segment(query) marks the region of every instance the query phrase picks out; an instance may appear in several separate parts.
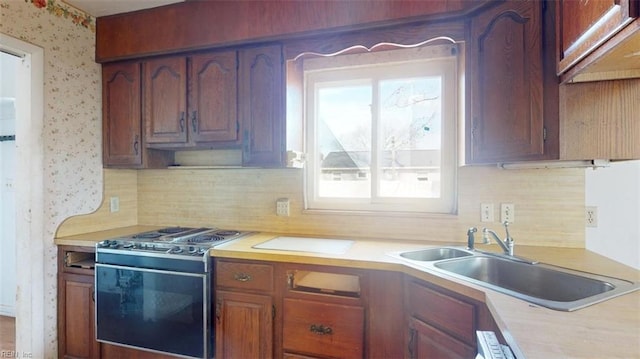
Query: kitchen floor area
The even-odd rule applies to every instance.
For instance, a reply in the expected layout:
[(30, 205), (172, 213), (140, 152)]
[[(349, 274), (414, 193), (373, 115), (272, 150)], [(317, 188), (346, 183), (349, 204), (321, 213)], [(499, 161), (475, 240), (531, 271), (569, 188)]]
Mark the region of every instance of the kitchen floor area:
[(0, 316), (0, 353), (15, 351), (15, 318), (6, 316)]

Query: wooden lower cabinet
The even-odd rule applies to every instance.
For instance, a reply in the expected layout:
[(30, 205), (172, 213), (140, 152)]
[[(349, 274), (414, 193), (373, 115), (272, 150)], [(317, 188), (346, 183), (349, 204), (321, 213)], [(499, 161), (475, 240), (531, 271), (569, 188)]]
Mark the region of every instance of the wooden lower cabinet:
[(274, 354), (274, 318), (276, 310), (273, 297), (274, 289), (274, 265), (267, 262), (236, 260), (216, 259), (215, 264), (215, 336), (215, 355), (216, 359), (229, 358), (272, 358)]
[(91, 275), (86, 275), (70, 273), (63, 273), (59, 281), (59, 311), (59, 358), (100, 358), (99, 343), (95, 340), (94, 313), (94, 277)]
[(484, 303), (476, 303), (454, 296), (426, 283), (408, 277), (405, 283), (405, 303), (406, 321), (408, 329), (406, 333), (407, 352), (405, 357), (410, 359), (427, 358), (474, 358), (476, 351), (475, 331), (479, 328), (479, 306)]
[(473, 347), (456, 339), (416, 318), (410, 317), (409, 323), (408, 358), (449, 358), (453, 359), (456, 358), (463, 359), (475, 357), (476, 351)]
[(306, 264), (232, 259), (216, 259), (216, 319), (216, 358), (276, 358), (298, 359), (321, 358), (474, 358), (476, 353), (475, 330), (490, 330), (495, 332), (500, 342), (505, 342), (485, 303), (481, 301), (400, 272)]
[(80, 265), (85, 258), (91, 258), (93, 249), (81, 247), (59, 247), (58, 256), (58, 358), (87, 359), (100, 358), (100, 346), (95, 337), (95, 324), (94, 307), (95, 303), (94, 290), (94, 280), (93, 269), (84, 264)]
[[(358, 269), (329, 266), (245, 260), (216, 259), (215, 280), (214, 322), (216, 337), (215, 358), (268, 358), (279, 357), (291, 359), (318, 358), (474, 358), (476, 350), (475, 330), (494, 330), (500, 342), (504, 340), (485, 303), (448, 290), (399, 272)], [(92, 257), (92, 248), (61, 246), (59, 250), (58, 322), (59, 344), (59, 358), (167, 359), (171, 356), (100, 343), (95, 340), (94, 297), (94, 280), (93, 269), (69, 265), (68, 260), (75, 257), (70, 252), (84, 252)]]
[(344, 358), (363, 358), (364, 348), (364, 336), (365, 312), (363, 306), (344, 305), (301, 299), (285, 298), (283, 308), (283, 349), (285, 353), (299, 353), (313, 357)]
[(216, 358), (273, 358), (273, 304), (271, 296), (247, 293), (224, 291), (216, 291), (216, 313), (215, 317), (216, 337)]

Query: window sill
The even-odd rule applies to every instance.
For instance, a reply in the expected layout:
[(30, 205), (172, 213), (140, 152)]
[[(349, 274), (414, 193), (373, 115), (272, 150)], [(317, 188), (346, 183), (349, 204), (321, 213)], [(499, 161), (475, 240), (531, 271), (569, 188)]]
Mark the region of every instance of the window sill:
[(302, 215), (337, 215), (380, 217), (392, 217), (415, 218), (426, 218), (433, 219), (435, 218), (443, 220), (458, 220), (458, 212), (452, 213), (418, 212), (381, 211), (351, 210), (340, 210), (318, 209), (302, 209)]

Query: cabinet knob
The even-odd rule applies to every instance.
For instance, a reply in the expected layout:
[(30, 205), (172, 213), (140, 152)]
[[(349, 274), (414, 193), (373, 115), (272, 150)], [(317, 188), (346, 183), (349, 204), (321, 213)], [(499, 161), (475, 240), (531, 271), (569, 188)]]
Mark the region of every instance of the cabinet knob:
[(243, 282), (247, 282), (251, 280), (252, 280), (252, 276), (246, 273), (235, 273), (234, 275), (234, 279), (237, 281)]
[(311, 324), (310, 329), (311, 332), (320, 335), (331, 335), (333, 332), (332, 328), (328, 326), (325, 326), (321, 324)]
[(193, 133), (197, 133), (198, 128), (197, 111), (193, 111), (192, 114), (191, 120)]
[(133, 146), (135, 155), (138, 155), (139, 153), (139, 135), (135, 135)]
[(180, 114), (180, 119), (179, 121), (181, 133), (185, 131), (185, 113), (183, 110)]

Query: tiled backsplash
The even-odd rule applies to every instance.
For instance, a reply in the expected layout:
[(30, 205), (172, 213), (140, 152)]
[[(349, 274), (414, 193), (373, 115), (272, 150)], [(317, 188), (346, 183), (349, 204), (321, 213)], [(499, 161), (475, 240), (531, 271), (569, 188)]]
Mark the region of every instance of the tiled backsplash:
[[(458, 215), (406, 216), (384, 215), (357, 215), (303, 212), (303, 171), (291, 169), (177, 170), (147, 170), (138, 172), (138, 220), (140, 224), (212, 225), (254, 230), (316, 235), (328, 235), (344, 237), (388, 238), (419, 240), (466, 241), (466, 228), (486, 224), (480, 222), (480, 203), (494, 203), (497, 211), (501, 202), (515, 203), (516, 217), (510, 231), (519, 244), (584, 247), (584, 169), (538, 170), (502, 170), (492, 167), (462, 167), (459, 171)], [(291, 214), (288, 218), (275, 215), (275, 201), (282, 197), (290, 198)], [(500, 233), (500, 223), (489, 223)]]
[[(459, 173), (458, 214), (454, 215), (401, 216), (391, 215), (352, 215), (340, 213), (303, 212), (303, 188), (302, 171), (294, 169), (186, 169), (130, 171), (126, 170), (105, 170), (105, 194), (102, 208), (92, 215), (68, 220), (60, 229), (58, 235), (79, 233), (76, 227), (84, 220), (91, 221), (92, 216), (115, 216), (108, 211), (109, 196), (120, 196), (121, 211), (127, 211), (127, 205), (137, 205), (137, 224), (199, 226), (210, 225), (251, 230), (314, 235), (367, 238), (387, 238), (464, 242), (466, 229), (471, 226), (481, 227), (486, 225), (502, 233), (499, 223), (480, 223), (480, 203), (494, 203), (496, 210), (496, 220), (500, 203), (515, 203), (515, 221), (511, 227), (511, 233), (518, 244), (584, 247), (584, 169), (524, 170), (502, 170), (492, 167), (461, 167)], [(291, 214), (288, 218), (275, 215), (275, 201), (282, 197), (290, 198)], [(111, 226), (115, 221), (93, 218), (93, 222)], [(131, 187), (137, 187), (137, 201), (127, 200), (127, 196), (132, 196)]]

